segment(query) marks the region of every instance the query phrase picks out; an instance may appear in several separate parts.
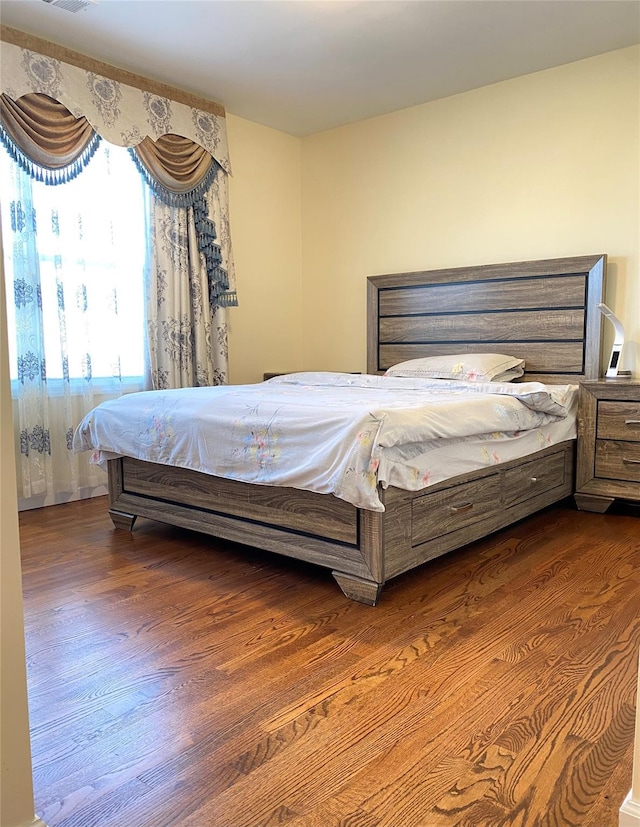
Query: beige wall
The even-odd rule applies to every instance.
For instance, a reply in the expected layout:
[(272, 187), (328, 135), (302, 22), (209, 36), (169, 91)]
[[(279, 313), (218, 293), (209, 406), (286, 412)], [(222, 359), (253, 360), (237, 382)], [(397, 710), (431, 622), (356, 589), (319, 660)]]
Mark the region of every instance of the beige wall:
[(228, 114), (227, 128), (233, 174), (229, 192), (231, 229), (238, 284), (239, 307), (228, 310), (229, 336), (230, 382), (237, 383), (261, 381), (264, 371), (289, 371), (303, 369), (301, 346), (302, 327), (301, 304), (301, 145), (299, 139)]
[[(365, 370), (365, 276), (383, 273), (608, 252), (610, 262), (607, 301), (625, 324), (628, 340), (640, 341), (640, 266), (639, 157), (640, 47), (633, 47), (308, 137), (302, 141), (302, 164), (304, 368)], [(640, 354), (631, 347), (628, 354), (638, 372)]]
[(0, 407), (2, 427), (0, 434), (0, 710), (0, 750), (1, 762), (0, 785), (0, 826), (7, 827), (32, 824), (34, 817), (30, 744), (29, 740), (22, 595), (13, 440), (12, 417), (5, 318), (5, 296), (3, 286), (2, 247), (0, 242)]

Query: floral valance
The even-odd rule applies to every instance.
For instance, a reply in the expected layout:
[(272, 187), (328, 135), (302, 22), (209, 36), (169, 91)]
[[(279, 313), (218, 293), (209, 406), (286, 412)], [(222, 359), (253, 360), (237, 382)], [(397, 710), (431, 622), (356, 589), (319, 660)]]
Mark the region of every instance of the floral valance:
[[(63, 103), (41, 93), (28, 93), (15, 101), (4, 93), (0, 93), (0, 140), (17, 163), (35, 179), (53, 185), (71, 180), (81, 173), (101, 139), (84, 116), (76, 118)], [(156, 142), (148, 136), (129, 150), (151, 189), (164, 203), (184, 207), (193, 206), (195, 201), (201, 201), (221, 167), (206, 149), (186, 137), (168, 134), (159, 137)]]
[[(156, 142), (148, 137), (129, 150), (141, 173), (156, 196), (167, 205), (193, 208), (198, 249), (203, 256), (208, 278), (212, 306), (238, 304), (235, 290), (231, 289), (227, 270), (222, 265), (222, 250), (216, 239), (215, 223), (209, 216), (207, 194), (221, 168), (209, 152), (188, 138), (170, 134), (161, 136)], [(28, 93), (16, 101), (0, 92), (0, 141), (14, 159), (31, 177), (51, 185), (63, 184), (80, 174), (102, 138), (91, 127), (84, 116), (77, 118), (60, 102), (42, 93)]]
[(3, 41), (0, 50), (0, 90), (14, 100), (33, 92), (42, 93), (64, 104), (76, 118), (84, 116), (95, 132), (114, 144), (129, 147), (138, 146), (147, 136), (155, 140), (168, 133), (183, 136), (200, 145), (209, 152), (227, 174), (231, 174), (228, 150), (225, 118), (134, 87), (59, 60)]

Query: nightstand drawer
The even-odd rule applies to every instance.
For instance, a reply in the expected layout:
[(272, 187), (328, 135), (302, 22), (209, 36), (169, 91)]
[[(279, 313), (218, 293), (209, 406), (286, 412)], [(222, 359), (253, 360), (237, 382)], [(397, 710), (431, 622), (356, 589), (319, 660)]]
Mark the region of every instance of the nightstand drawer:
[(565, 458), (563, 452), (536, 460), (509, 470), (505, 472), (503, 489), (504, 495), (504, 504), (508, 507), (564, 484), (565, 475)]
[(620, 441), (598, 440), (596, 444), (595, 474), (597, 478), (624, 480), (634, 482), (640, 482), (640, 443), (636, 442)]
[(599, 400), (597, 410), (597, 439), (622, 440), (636, 442), (640, 442), (640, 403), (628, 401), (609, 401)]
[(414, 545), (427, 541), (465, 527), (488, 517), (500, 507), (500, 477), (497, 473), (487, 478), (473, 481), (419, 498), (413, 501), (412, 510), (412, 533)]

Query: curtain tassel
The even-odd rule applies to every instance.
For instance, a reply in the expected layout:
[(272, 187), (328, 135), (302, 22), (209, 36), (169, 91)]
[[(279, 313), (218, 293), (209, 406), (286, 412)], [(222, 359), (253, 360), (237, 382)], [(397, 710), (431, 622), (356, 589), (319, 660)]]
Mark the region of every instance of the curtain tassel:
[(222, 260), (221, 246), (215, 243), (217, 236), (214, 223), (208, 216), (208, 207), (204, 193), (199, 199), (195, 200), (193, 205), (195, 226), (199, 251), (203, 254), (208, 279), (210, 304), (212, 308), (219, 306), (237, 306), (237, 298), (227, 293), (229, 287), (228, 272), (221, 266)]

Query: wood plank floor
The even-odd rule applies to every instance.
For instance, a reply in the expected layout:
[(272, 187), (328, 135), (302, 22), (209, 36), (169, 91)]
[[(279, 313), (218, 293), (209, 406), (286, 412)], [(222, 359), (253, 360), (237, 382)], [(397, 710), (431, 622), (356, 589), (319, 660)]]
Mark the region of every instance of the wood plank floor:
[(113, 530), (104, 498), (21, 514), (28, 669), (36, 809), (50, 827), (492, 827), (613, 827), (631, 783), (633, 728), (640, 630), (640, 519), (632, 514), (592, 514), (576, 511), (568, 501), (388, 583), (376, 609), (347, 600), (326, 570), (139, 519), (133, 533)]

